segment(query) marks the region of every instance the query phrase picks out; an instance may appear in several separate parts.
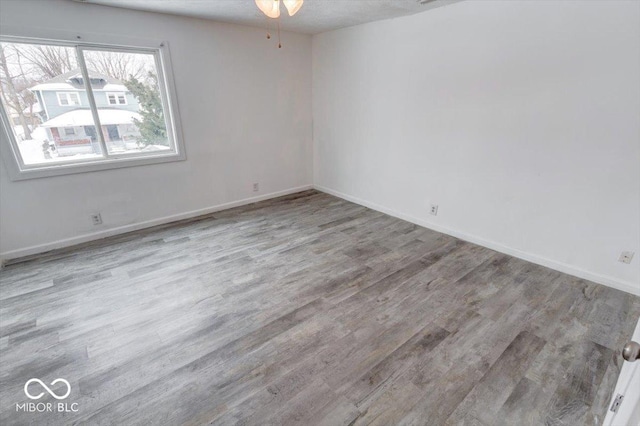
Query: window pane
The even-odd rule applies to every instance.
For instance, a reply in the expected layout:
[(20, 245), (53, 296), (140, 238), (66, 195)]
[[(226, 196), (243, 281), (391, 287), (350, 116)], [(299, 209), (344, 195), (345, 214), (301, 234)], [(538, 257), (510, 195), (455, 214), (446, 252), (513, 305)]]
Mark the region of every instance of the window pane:
[(86, 98), (81, 72), (78, 67), (74, 48), (61, 46), (1, 42), (0, 47), (0, 97), (5, 112), (9, 117), (16, 142), (25, 165), (54, 163), (64, 161), (87, 160), (102, 158), (100, 146), (96, 137), (95, 126)]
[[(92, 87), (98, 110), (105, 142), (110, 154), (150, 154), (171, 150), (158, 80), (158, 72), (153, 54), (99, 50), (84, 50), (84, 58), (90, 73), (96, 77), (92, 79)], [(107, 92), (106, 96), (100, 92)]]

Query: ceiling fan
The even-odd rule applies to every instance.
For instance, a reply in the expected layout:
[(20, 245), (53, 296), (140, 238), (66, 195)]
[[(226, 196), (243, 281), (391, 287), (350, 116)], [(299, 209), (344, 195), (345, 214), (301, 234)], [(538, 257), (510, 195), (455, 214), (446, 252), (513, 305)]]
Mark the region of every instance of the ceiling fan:
[[(254, 0), (257, 6), (268, 18), (277, 19), (278, 37), (278, 48), (282, 47), (280, 40), (280, 23), (279, 19), (280, 15), (280, 0)], [(287, 10), (289, 16), (293, 16), (299, 11), (303, 4), (304, 0), (281, 0)], [(272, 38), (267, 30), (267, 39)]]

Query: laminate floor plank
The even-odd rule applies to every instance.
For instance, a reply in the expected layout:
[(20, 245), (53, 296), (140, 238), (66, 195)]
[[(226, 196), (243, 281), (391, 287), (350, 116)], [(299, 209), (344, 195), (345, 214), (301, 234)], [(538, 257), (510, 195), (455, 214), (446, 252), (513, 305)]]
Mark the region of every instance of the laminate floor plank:
[[(116, 424), (121, 425), (296, 425), (553, 425), (596, 424), (603, 419), (620, 366), (619, 347), (629, 337), (640, 314), (640, 298), (471, 244), (316, 191), (312, 190), (13, 261), (0, 272), (0, 425)], [(72, 390), (65, 403), (78, 403), (78, 412), (52, 413), (23, 413), (15, 405), (31, 401), (24, 393), (25, 381), (36, 377), (48, 384), (59, 377), (69, 381)], [(57, 402), (47, 393), (41, 402)]]

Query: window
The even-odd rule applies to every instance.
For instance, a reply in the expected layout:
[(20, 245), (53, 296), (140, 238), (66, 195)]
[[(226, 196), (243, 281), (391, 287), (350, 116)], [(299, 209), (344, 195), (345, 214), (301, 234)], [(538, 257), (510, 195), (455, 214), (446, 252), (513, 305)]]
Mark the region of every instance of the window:
[[(173, 89), (167, 47), (162, 44), (149, 45), (149, 41), (143, 41), (139, 47), (132, 47), (133, 43), (120, 46), (72, 41), (45, 41), (20, 37), (0, 36), (0, 59), (4, 60), (1, 86), (7, 89), (0, 91), (0, 119), (6, 138), (0, 138), (2, 157), (13, 180), (35, 178), (97, 170), (182, 160), (186, 157), (180, 138), (180, 127)], [(41, 107), (39, 114), (26, 114), (35, 108), (36, 99)]]
[(58, 102), (60, 106), (73, 106), (80, 105), (80, 98), (78, 93), (74, 92), (57, 92)]
[(110, 92), (112, 93), (107, 93), (107, 100), (110, 106), (111, 105), (127, 105), (127, 102), (125, 93), (116, 93)]

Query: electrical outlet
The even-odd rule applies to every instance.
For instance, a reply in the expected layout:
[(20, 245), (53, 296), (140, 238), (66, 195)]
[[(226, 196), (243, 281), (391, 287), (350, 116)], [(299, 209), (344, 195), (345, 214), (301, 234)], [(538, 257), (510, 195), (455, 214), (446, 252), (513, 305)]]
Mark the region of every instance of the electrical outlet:
[(623, 252), (622, 252), (619, 258), (619, 262), (630, 264), (633, 258), (635, 252), (625, 251)]
[(103, 223), (100, 212), (96, 214), (91, 215), (91, 218), (93, 225), (99, 225)]
[(434, 204), (431, 204), (430, 207), (429, 213), (432, 215), (436, 216), (438, 213), (438, 205)]
[(259, 190), (259, 183), (254, 183), (253, 186), (253, 192), (258, 192)]

